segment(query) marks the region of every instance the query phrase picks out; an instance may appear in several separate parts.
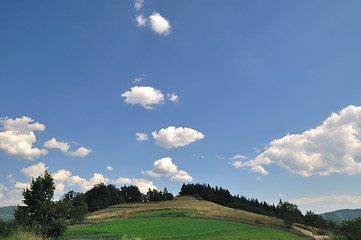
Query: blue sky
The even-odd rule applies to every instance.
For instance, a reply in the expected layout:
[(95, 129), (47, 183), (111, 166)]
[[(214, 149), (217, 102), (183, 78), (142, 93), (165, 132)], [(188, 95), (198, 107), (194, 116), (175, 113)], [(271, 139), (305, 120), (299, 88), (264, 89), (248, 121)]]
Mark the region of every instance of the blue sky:
[(174, 194), (178, 193), (183, 182), (196, 182), (227, 187), (232, 193), (275, 203), (280, 199), (297, 203), (302, 210), (311, 210), (317, 213), (343, 208), (361, 208), (361, 194), (358, 183), (361, 179), (361, 106), (361, 67), (361, 3), (357, 1), (158, 1), (151, 0), (121, 1), (90, 1), (1, 1), (0, 6), (0, 164), (0, 207), (21, 203), (21, 189), (46, 169), (53, 174), (57, 185), (56, 198), (70, 190), (84, 191), (101, 181), (119, 186), (132, 183), (145, 191), (148, 187), (162, 189), (166, 187)]

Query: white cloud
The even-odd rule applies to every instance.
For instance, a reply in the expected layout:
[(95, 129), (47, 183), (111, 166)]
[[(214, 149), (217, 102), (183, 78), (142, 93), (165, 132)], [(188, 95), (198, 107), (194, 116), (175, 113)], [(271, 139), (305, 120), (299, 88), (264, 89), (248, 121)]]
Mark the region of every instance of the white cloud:
[[(137, 15), (136, 19), (138, 26), (142, 27), (146, 26), (148, 19), (146, 18), (141, 14), (139, 15)], [(140, 78), (136, 78), (134, 82), (139, 82), (141, 79)]]
[(173, 126), (167, 127), (169, 128), (159, 130), (158, 133), (155, 130), (152, 134), (156, 142), (156, 144), (167, 149), (185, 146), (191, 143), (204, 138), (204, 136), (202, 133), (190, 128), (184, 127), (179, 127), (177, 128)]
[(110, 171), (113, 171), (115, 169), (113, 167), (109, 166), (107, 166), (106, 169)]
[(70, 147), (68, 143), (66, 142), (59, 142), (55, 139), (57, 138), (51, 138), (53, 139), (49, 140), (48, 141), (44, 143), (44, 147), (49, 148), (55, 148), (59, 149), (64, 152), (68, 152), (68, 151)]
[(193, 181), (193, 177), (192, 177), (185, 171), (180, 170), (176, 175), (172, 176), (171, 181), (178, 181), (185, 182), (189, 182)]
[(68, 154), (74, 157), (84, 157), (91, 153), (93, 151), (90, 149), (88, 149), (84, 147), (81, 147), (76, 150), (77, 151), (72, 152), (68, 152)]
[(32, 119), (28, 117), (23, 116), (22, 118), (10, 119), (12, 118), (4, 118), (0, 120), (0, 124), (3, 124), (2, 130), (4, 130), (0, 132), (0, 149), (4, 150), (8, 155), (14, 156), (20, 159), (27, 159), (32, 160), (48, 153), (46, 149), (33, 148), (33, 145), (36, 141), (36, 137), (33, 131), (44, 131), (46, 126), (37, 122), (34, 124)]
[(137, 139), (139, 141), (144, 141), (149, 140), (149, 138), (147, 134), (141, 133), (136, 133)]
[(174, 94), (176, 93), (169, 94), (168, 92), (167, 97), (168, 97), (170, 101), (174, 102), (178, 102), (178, 96)]
[(237, 155), (233, 156), (231, 159), (230, 157), (231, 160), (238, 159), (247, 159), (247, 157), (243, 155)]
[(148, 109), (152, 109), (152, 105), (157, 104), (163, 104), (164, 102), (164, 96), (161, 91), (149, 86), (133, 86), (130, 91), (127, 91), (121, 95), (121, 96), (125, 98), (125, 102), (129, 104), (139, 104), (143, 106), (144, 108)]
[(118, 179), (114, 181), (113, 179), (112, 183), (115, 184), (120, 184), (118, 185), (125, 184), (130, 184), (132, 183), (131, 179), (127, 178), (119, 177)]
[(158, 188), (154, 185), (152, 181), (147, 180), (143, 179), (134, 179), (132, 180), (132, 184), (133, 184), (139, 188), (140, 192), (142, 192), (144, 194), (148, 192), (148, 189), (154, 189), (158, 190)]
[(172, 158), (168, 157), (165, 157), (154, 162), (153, 165), (153, 170), (151, 171), (146, 171), (145, 173), (153, 177), (170, 176), (176, 174), (178, 171), (178, 169), (176, 165), (172, 163)]
[(15, 182), (17, 183), (14, 185), (14, 188), (21, 190), (26, 188), (30, 188), (30, 183)]
[(60, 195), (64, 194), (64, 190), (65, 186), (63, 183), (57, 183), (55, 184), (56, 186), (55, 193), (59, 195)]
[(12, 176), (14, 175), (10, 174), (8, 176), (7, 174), (7, 179), (10, 179), (14, 177)]
[(168, 20), (161, 16), (159, 13), (156, 12), (149, 16), (150, 24), (150, 26), (154, 32), (165, 36), (171, 33), (170, 32), (171, 27)]
[(252, 166), (251, 171), (262, 174), (263, 175), (268, 175), (268, 173), (262, 166), (258, 165), (253, 167)]
[(91, 189), (94, 185), (102, 182), (106, 184), (107, 183), (111, 181), (109, 179), (104, 177), (103, 175), (98, 173), (94, 173), (92, 178), (88, 181), (84, 178), (82, 178), (78, 176), (73, 176), (71, 172), (64, 169), (61, 169), (53, 175), (54, 181), (56, 182), (57, 188), (59, 185), (59, 190), (63, 191), (64, 187), (68, 186), (77, 187), (84, 191)]
[(0, 199), (3, 198), (3, 194), (4, 193), (0, 192)]
[(172, 158), (168, 157), (165, 157), (154, 162), (153, 165), (153, 169), (150, 171), (141, 172), (144, 174), (146, 174), (152, 177), (168, 177), (172, 176), (170, 181), (185, 181), (190, 182), (188, 181), (193, 181), (193, 179), (186, 171), (180, 170), (178, 172), (178, 167), (172, 162)]
[(70, 178), (72, 174), (71, 172), (64, 169), (62, 169), (60, 170), (54, 174), (53, 175), (54, 180), (57, 181), (62, 182), (66, 181)]
[(289, 134), (279, 139), (274, 139), (266, 150), (255, 158), (242, 164), (235, 162), (233, 166), (238, 167), (250, 166), (253, 167), (260, 165), (276, 164), (292, 173), (298, 174), (304, 177), (315, 175), (319, 175), (326, 176), (332, 173), (347, 174), (351, 175), (361, 173), (361, 163), (354, 158), (361, 156), (361, 144), (360, 140), (361, 132), (361, 108), (351, 105), (341, 110), (339, 113), (333, 113), (319, 126), (313, 129), (308, 130), (300, 134)]
[(38, 164), (30, 166), (26, 168), (22, 168), (21, 171), (22, 173), (23, 171), (24, 175), (30, 178), (37, 178), (39, 176), (44, 174), (45, 170), (47, 170), (47, 167), (45, 167), (45, 164), (41, 162), (38, 163)]
[(144, 0), (135, 0), (135, 7), (138, 12), (143, 6)]
[(304, 212), (311, 209), (313, 211), (314, 211), (319, 214), (322, 213), (336, 210), (341, 209), (351, 209), (360, 208), (361, 202), (361, 196), (341, 195), (330, 195), (332, 196), (328, 196), (309, 198), (304, 198), (292, 200), (288, 201), (299, 206), (300, 209)]

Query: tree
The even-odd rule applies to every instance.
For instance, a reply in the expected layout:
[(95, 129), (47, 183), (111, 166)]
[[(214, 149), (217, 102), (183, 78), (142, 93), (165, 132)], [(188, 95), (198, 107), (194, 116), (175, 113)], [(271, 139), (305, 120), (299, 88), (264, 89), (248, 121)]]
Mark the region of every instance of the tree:
[(71, 224), (79, 223), (83, 221), (85, 217), (85, 216), (88, 212), (88, 207), (85, 201), (86, 200), (84, 194), (79, 192), (76, 192), (72, 190), (62, 196), (62, 201), (67, 202), (68, 202), (71, 207), (70, 213), (68, 217), (68, 220), (69, 218)]
[(284, 224), (285, 224), (287, 228), (292, 228), (292, 226), (294, 222), (298, 222), (300, 223), (303, 217), (302, 212), (298, 209), (297, 205), (287, 202), (283, 202), (281, 200), (278, 206), (279, 210), (279, 217), (284, 220)]
[(126, 202), (140, 202), (142, 199), (142, 195), (138, 187), (133, 185), (129, 186), (125, 186), (125, 185), (121, 187), (121, 194), (123, 198)]
[(342, 222), (341, 226), (341, 230), (348, 240), (361, 240), (361, 218), (356, 218), (351, 220), (346, 220)]
[(101, 183), (97, 184), (91, 189), (85, 193), (86, 202), (89, 210), (89, 212), (99, 211), (97, 210), (103, 209), (109, 206), (110, 202), (110, 194), (105, 184), (104, 183)]
[(23, 194), (24, 198), (23, 202), (26, 206), (19, 206), (15, 211), (14, 216), (17, 223), (26, 227), (31, 227), (39, 234), (51, 237), (58, 237), (62, 235), (66, 229), (66, 219), (70, 209), (70, 205), (65, 202), (61, 201), (54, 202), (53, 199), (55, 187), (54, 180), (49, 172), (45, 171), (44, 175), (40, 176), (35, 179), (33, 178), (29, 188), (23, 189)]

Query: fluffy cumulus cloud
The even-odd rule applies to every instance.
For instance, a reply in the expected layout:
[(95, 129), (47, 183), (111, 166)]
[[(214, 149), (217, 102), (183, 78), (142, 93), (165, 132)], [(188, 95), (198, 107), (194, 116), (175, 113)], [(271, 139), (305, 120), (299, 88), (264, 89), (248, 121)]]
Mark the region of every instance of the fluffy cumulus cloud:
[(165, 103), (164, 102), (164, 96), (161, 91), (149, 86), (133, 86), (130, 91), (127, 91), (121, 95), (121, 96), (125, 98), (125, 102), (129, 104), (139, 104), (143, 106), (144, 108), (148, 109), (152, 109), (152, 105), (161, 104)]
[(156, 12), (149, 16), (150, 26), (153, 31), (161, 35), (163, 35), (165, 36), (171, 33), (170, 28), (171, 30), (171, 26), (168, 20), (161, 16), (159, 13)]
[[(315, 175), (319, 175), (326, 176), (332, 173), (347, 174), (351, 175), (361, 173), (361, 164), (357, 159), (361, 154), (361, 144), (360, 140), (361, 132), (361, 107), (351, 105), (336, 113), (332, 113), (320, 126), (306, 131), (300, 134), (289, 134), (279, 139), (274, 139), (266, 150), (255, 158), (249, 161), (243, 162), (237, 161), (232, 164), (236, 167), (243, 167), (248, 166), (253, 168), (257, 166), (276, 164), (292, 173), (298, 174), (304, 177)], [(258, 172), (262, 173), (262, 171), (258, 166)]]
[(318, 197), (308, 198), (304, 198), (292, 200), (288, 201), (299, 206), (300, 209), (304, 212), (305, 212), (310, 209), (314, 211), (318, 214), (319, 214), (340, 209), (352, 209), (359, 208), (361, 204), (361, 196), (341, 195), (333, 195), (329, 196)]
[(68, 152), (68, 154), (74, 157), (84, 157), (91, 153), (92, 151), (92, 149), (88, 149), (84, 147), (81, 147), (76, 150), (77, 151)]
[(141, 172), (144, 174), (146, 174), (152, 177), (172, 177), (171, 180), (173, 181), (177, 181), (188, 182), (193, 181), (193, 179), (187, 172), (180, 170), (178, 170), (178, 167), (172, 162), (172, 158), (168, 157), (165, 157), (154, 162), (153, 165), (153, 169), (149, 171)]
[(171, 32), (171, 26), (168, 20), (159, 14), (160, 13), (155, 12), (147, 18), (142, 14), (138, 14), (136, 17), (136, 20), (139, 27), (149, 27), (156, 33), (165, 36), (169, 35)]
[(141, 133), (136, 133), (137, 139), (139, 141), (144, 141), (149, 140), (149, 138), (147, 134)]
[(111, 181), (109, 179), (104, 177), (103, 175), (98, 173), (94, 173), (92, 178), (89, 181), (84, 178), (82, 178), (78, 176), (74, 176), (71, 172), (64, 169), (61, 169), (53, 175), (57, 188), (58, 188), (59, 185), (62, 190), (63, 190), (65, 186), (75, 186), (79, 188), (84, 191), (88, 190), (94, 186), (94, 185), (102, 182), (103, 183), (107, 183)]
[(47, 168), (44, 163), (40, 162), (38, 164), (30, 166), (26, 168), (22, 168), (21, 171), (22, 173), (23, 171), (24, 175), (30, 178), (37, 178), (39, 176), (44, 174), (45, 170), (47, 170)]
[(21, 118), (12, 119), (10, 118), (4, 118), (0, 119), (0, 125), (2, 125), (0, 133), (0, 149), (4, 150), (6, 154), (16, 157), (20, 159), (27, 159), (32, 160), (41, 156), (47, 154), (47, 150), (34, 147), (32, 146), (36, 141), (36, 136), (34, 131), (44, 131), (46, 126), (35, 121), (28, 117), (24, 116)]
[(132, 184), (133, 184), (138, 187), (141, 193), (146, 194), (150, 188), (152, 190), (154, 189), (158, 190), (158, 188), (154, 185), (152, 181), (147, 180), (143, 179), (134, 179), (132, 180)]
[(204, 138), (204, 135), (200, 132), (190, 128), (184, 127), (179, 127), (177, 128), (173, 126), (167, 127), (169, 128), (159, 130), (158, 132), (154, 131), (152, 135), (156, 142), (156, 144), (167, 149), (185, 146), (191, 143)]
[(64, 152), (68, 152), (68, 151), (70, 147), (68, 143), (66, 142), (59, 142), (55, 139), (57, 138), (52, 138), (52, 139), (47, 141), (47, 142), (44, 143), (44, 147), (49, 148), (54, 148), (59, 149)]
[(131, 184), (132, 182), (132, 180), (128, 178), (119, 177), (118, 179), (112, 181), (113, 184), (123, 185), (124, 184)]
[(154, 162), (153, 165), (153, 170), (149, 171), (146, 171), (145, 173), (150, 176), (155, 177), (168, 176), (176, 174), (178, 171), (178, 170), (177, 166), (173, 163), (171, 158), (169, 157), (165, 157)]
[(86, 149), (88, 148), (82, 147), (79, 148), (75, 151), (69, 151), (70, 146), (69, 145), (67, 142), (59, 142), (55, 139), (57, 138), (53, 138), (44, 143), (44, 147), (49, 148), (54, 148), (59, 149), (65, 153), (66, 153), (71, 156), (76, 157), (84, 157), (91, 153), (93, 151), (90, 149)]
[(252, 166), (251, 171), (262, 174), (263, 175), (268, 175), (268, 173), (262, 166), (258, 165), (253, 167)]
[(180, 170), (176, 175), (172, 176), (171, 181), (190, 182), (193, 181), (193, 177), (192, 177), (185, 171)]

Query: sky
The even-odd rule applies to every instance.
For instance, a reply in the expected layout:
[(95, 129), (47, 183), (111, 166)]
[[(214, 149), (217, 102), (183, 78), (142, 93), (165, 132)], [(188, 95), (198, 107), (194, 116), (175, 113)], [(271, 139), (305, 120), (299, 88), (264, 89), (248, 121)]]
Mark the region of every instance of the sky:
[(297, 204), (303, 212), (310, 210), (319, 213), (346, 208), (361, 208), (361, 93), (361, 1), (316, 1), (216, 0), (182, 1), (151, 0), (63, 1), (16, 1), (0, 1), (0, 206), (21, 204), (23, 188), (46, 170), (52, 173), (56, 185), (55, 200), (70, 190), (85, 192), (101, 181), (118, 186), (137, 185), (143, 193), (150, 189), (167, 190), (177, 196), (183, 183), (205, 183), (226, 188), (232, 193), (276, 204), (280, 199)]

